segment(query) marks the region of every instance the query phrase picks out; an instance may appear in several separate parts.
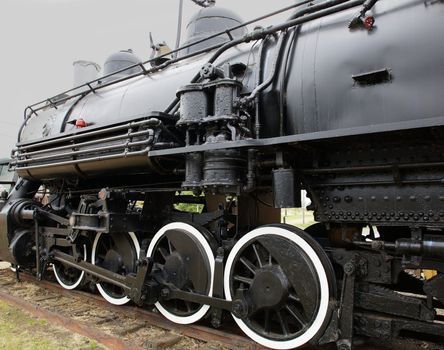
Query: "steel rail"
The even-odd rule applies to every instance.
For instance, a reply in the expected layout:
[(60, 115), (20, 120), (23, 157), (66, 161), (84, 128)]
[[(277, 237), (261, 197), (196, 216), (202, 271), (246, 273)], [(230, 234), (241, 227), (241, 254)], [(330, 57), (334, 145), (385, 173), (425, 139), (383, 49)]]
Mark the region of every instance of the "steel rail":
[(18, 297), (8, 294), (0, 290), (0, 300), (4, 301), (8, 304), (19, 308), (31, 314), (35, 317), (47, 320), (52, 324), (56, 324), (65, 328), (72, 332), (80, 334), (98, 342), (98, 343), (102, 344), (111, 349), (120, 350), (143, 350), (146, 348), (130, 343), (126, 342), (118, 337), (102, 332), (97, 329), (91, 328), (91, 326), (79, 321), (63, 316), (59, 313), (54, 312), (43, 308), (35, 304)]
[[(229, 332), (216, 329), (206, 326), (201, 323), (197, 324), (184, 325), (173, 323), (161, 315), (140, 307), (129, 305), (117, 306), (109, 303), (98, 295), (78, 290), (68, 290), (64, 289), (58, 284), (45, 280), (40, 281), (33, 275), (26, 273), (20, 273), (20, 280), (42, 286), (42, 288), (56, 292), (63, 296), (71, 297), (76, 296), (110, 311), (136, 318), (144, 321), (149, 325), (172, 331), (187, 337), (206, 342), (219, 343), (225, 348), (236, 350), (240, 349), (261, 350), (266, 349), (243, 335), (239, 335), (239, 329), (230, 327)], [(11, 271), (1, 272), (13, 276)]]

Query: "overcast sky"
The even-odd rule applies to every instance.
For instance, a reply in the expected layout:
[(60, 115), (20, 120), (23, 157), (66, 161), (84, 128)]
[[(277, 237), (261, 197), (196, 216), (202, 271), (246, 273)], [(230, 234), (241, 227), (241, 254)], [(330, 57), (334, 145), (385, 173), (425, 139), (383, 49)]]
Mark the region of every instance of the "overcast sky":
[[(23, 110), (28, 105), (54, 95), (73, 86), (73, 70), (72, 63), (77, 60), (89, 60), (97, 62), (102, 66), (107, 56), (118, 50), (132, 48), (138, 56), (145, 60), (149, 58), (150, 52), (148, 37), (151, 30), (156, 41), (166, 41), (170, 47), (174, 47), (176, 32), (179, 0), (0, 0), (0, 89), (0, 158), (9, 156), (17, 137), (17, 131), (23, 119)], [(291, 4), (296, 0), (217, 0), (217, 6), (234, 9), (245, 21)], [(184, 29), (189, 18), (200, 8), (190, 0), (184, 0)], [(288, 17), (288, 13), (266, 20), (265, 25), (276, 23)]]

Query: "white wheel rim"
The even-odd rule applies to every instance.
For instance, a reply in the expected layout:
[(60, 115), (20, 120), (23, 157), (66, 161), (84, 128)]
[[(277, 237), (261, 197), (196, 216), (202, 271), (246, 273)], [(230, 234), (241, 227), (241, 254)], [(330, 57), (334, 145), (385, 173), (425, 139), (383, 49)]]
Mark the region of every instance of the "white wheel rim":
[[(200, 231), (188, 224), (180, 222), (174, 222), (176, 223), (171, 223), (161, 228), (153, 238), (148, 248), (147, 257), (152, 257), (154, 249), (158, 242), (168, 230), (179, 230), (191, 233), (203, 247), (210, 266), (210, 286), (208, 296), (212, 296), (213, 291), (214, 273), (214, 254), (209, 244)], [(162, 315), (171, 321), (180, 324), (190, 324), (198, 321), (205, 316), (211, 305), (202, 305), (194, 314), (187, 316), (179, 316), (170, 312), (161, 305), (160, 302), (154, 304)]]
[[(61, 277), (60, 277), (54, 264), (52, 264), (52, 266), (53, 272), (58, 282), (63, 288), (68, 290), (72, 290), (78, 287), (82, 282), (85, 276), (85, 272), (83, 270), (81, 273), (77, 281), (72, 285), (68, 285), (63, 282)], [(84, 249), (84, 259), (82, 260), (86, 261), (87, 259), (87, 248), (85, 244), (83, 245)]]
[[(99, 292), (105, 300), (114, 305), (123, 305), (129, 302), (130, 298), (126, 296), (119, 298), (113, 297), (106, 292), (99, 282), (96, 286)], [(129, 235), (133, 243), (136, 250), (137, 258), (138, 260), (140, 257), (140, 246), (137, 238), (134, 232), (128, 232)], [(98, 233), (96, 236), (93, 244), (91, 260), (92, 264), (95, 265), (96, 251), (98, 243), (102, 233)]]
[(230, 273), (236, 256), (243, 246), (251, 240), (264, 235), (276, 235), (288, 239), (300, 247), (306, 253), (318, 274), (320, 286), (320, 302), (318, 311), (314, 321), (308, 329), (303, 334), (296, 338), (285, 341), (272, 340), (259, 335), (249, 328), (247, 324), (242, 320), (233, 316), (235, 321), (245, 334), (258, 343), (264, 346), (274, 349), (292, 349), (302, 346), (311, 340), (319, 331), (323, 325), (329, 309), (330, 290), (326, 271), (320, 259), (314, 249), (300, 236), (288, 230), (278, 227), (260, 227), (248, 233), (237, 242), (231, 251), (227, 260), (224, 272), (224, 286), (225, 296), (227, 300), (231, 301), (232, 297), (230, 287)]

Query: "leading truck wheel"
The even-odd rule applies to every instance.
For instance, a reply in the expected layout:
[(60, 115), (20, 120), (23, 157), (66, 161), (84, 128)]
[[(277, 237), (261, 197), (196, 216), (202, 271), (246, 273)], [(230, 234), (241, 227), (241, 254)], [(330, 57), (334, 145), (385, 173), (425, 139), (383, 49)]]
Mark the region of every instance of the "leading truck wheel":
[(244, 297), (253, 305), (253, 311), (246, 317), (241, 319), (233, 316), (239, 326), (251, 339), (264, 346), (274, 349), (290, 349), (297, 348), (315, 340), (322, 334), (331, 317), (330, 299), (335, 296), (335, 279), (331, 263), (319, 244), (303, 231), (288, 225), (272, 225), (258, 228), (248, 233), (237, 242), (228, 256), (224, 274), (224, 284), (226, 300)]
[[(59, 262), (55, 262), (52, 264), (53, 272), (57, 281), (63, 288), (68, 290), (72, 290), (80, 286), (83, 281), (85, 276), (85, 272), (77, 269), (70, 266), (65, 265)], [(88, 254), (87, 253), (88, 249), (86, 244), (80, 243), (76, 249), (78, 249), (78, 252), (82, 259), (86, 262)], [(64, 249), (67, 254), (73, 255), (73, 248), (69, 247)]]
[[(153, 269), (158, 270), (165, 281), (173, 285), (178, 289), (212, 297), (215, 261), (211, 243), (211, 235), (203, 228), (181, 222), (175, 222), (162, 227), (153, 238), (148, 249), (147, 256), (153, 259), (154, 264)], [(180, 324), (190, 324), (199, 321), (209, 310), (210, 306), (176, 299), (158, 301), (155, 305), (161, 314), (171, 321)]]
[[(140, 253), (140, 246), (137, 237), (133, 232), (107, 234), (97, 233), (93, 245), (91, 260), (93, 264), (104, 268), (116, 273), (123, 275), (137, 272), (137, 263)], [(102, 297), (110, 303), (116, 305), (124, 305), (131, 300), (126, 295), (123, 289), (109, 283), (101, 283), (95, 284)]]

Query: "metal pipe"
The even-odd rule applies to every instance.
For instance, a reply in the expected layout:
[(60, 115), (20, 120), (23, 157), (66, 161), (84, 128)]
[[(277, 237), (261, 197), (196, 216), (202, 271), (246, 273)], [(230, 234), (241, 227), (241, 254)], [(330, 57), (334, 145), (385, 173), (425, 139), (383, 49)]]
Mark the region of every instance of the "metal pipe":
[(35, 194), (38, 190), (40, 186), (40, 184), (36, 182), (34, 182), (21, 178), (19, 178), (16, 184), (13, 189), (10, 193), (8, 197), (8, 201), (11, 201), (19, 199), (28, 198), (33, 198)]
[(173, 58), (176, 58), (179, 51), (177, 51), (180, 45), (181, 35), (182, 28), (183, 10), (183, 0), (180, 0), (179, 4), (178, 23), (177, 29), (175, 51), (176, 51), (173, 56)]
[(17, 145), (19, 149), (22, 150), (50, 145), (82, 138), (100, 135), (106, 133), (127, 129), (149, 124), (154, 122), (158, 123), (158, 118), (154, 121), (152, 117), (152, 119), (144, 120), (136, 122), (132, 122), (124, 124), (93, 131), (83, 130), (79, 133), (75, 133), (70, 135), (64, 136), (60, 136), (54, 139), (46, 141), (33, 141), (29, 143), (21, 144)]
[(143, 150), (132, 152), (126, 152), (114, 155), (100, 156), (95, 157), (76, 160), (60, 162), (48, 164), (39, 165), (35, 166), (20, 167), (19, 170), (28, 170), (46, 168), (49, 166), (53, 167), (79, 164), (89, 162), (97, 161), (101, 161), (113, 159), (123, 158), (148, 155), (150, 148), (149, 146)]
[[(266, 42), (268, 37), (265, 37), (261, 42), (259, 49), (259, 63), (257, 71), (257, 76), (256, 83), (258, 87), (261, 84), (262, 80), (263, 56), (264, 58), (265, 44)], [(260, 109), (259, 107), (261, 102), (260, 97), (261, 96), (257, 95), (255, 103), (256, 107), (255, 120), (255, 138), (258, 139), (260, 138), (261, 121), (260, 120)]]
[(25, 220), (34, 220), (34, 210), (22, 209), (19, 214), (20, 218), (20, 219)]
[(40, 157), (28, 159), (18, 160), (10, 163), (11, 165), (26, 164), (35, 163), (41, 161), (46, 161), (59, 158), (73, 156), (81, 154), (82, 155), (94, 152), (107, 151), (115, 150), (119, 149), (145, 145), (149, 145), (153, 140), (153, 135), (150, 135), (149, 139), (144, 141), (133, 142), (116, 145), (106, 146), (93, 148), (91, 149), (75, 151), (64, 153), (55, 154), (44, 157)]
[[(133, 138), (148, 135), (153, 130), (149, 129), (148, 130), (138, 131), (140, 132), (128, 133), (111, 137), (89, 141), (80, 143), (57, 147), (57, 151), (66, 149), (81, 148), (81, 147), (93, 145), (98, 143), (109, 142), (115, 141), (127, 138)], [(45, 150), (34, 151), (32, 152), (20, 153), (15, 156), (17, 158), (30, 156), (47, 153), (51, 149), (43, 149)], [(21, 150), (16, 150), (19, 151)]]
[(276, 54), (273, 62), (272, 71), (270, 75), (267, 80), (262, 83), (263, 84), (258, 85), (246, 99), (247, 101), (251, 101), (255, 99), (257, 95), (271, 85), (273, 81), (274, 81), (276, 76), (279, 58), (281, 57), (282, 50), (285, 37), (285, 33), (280, 35), (277, 45), (276, 50)]
[(313, 174), (332, 173), (353, 172), (376, 171), (392, 171), (395, 169), (400, 169), (423, 168), (427, 168), (444, 167), (444, 162), (435, 162), (431, 163), (422, 163), (400, 164), (387, 165), (371, 166), (366, 166), (343, 168), (332, 168), (308, 169), (304, 169), (298, 170), (305, 174)]

